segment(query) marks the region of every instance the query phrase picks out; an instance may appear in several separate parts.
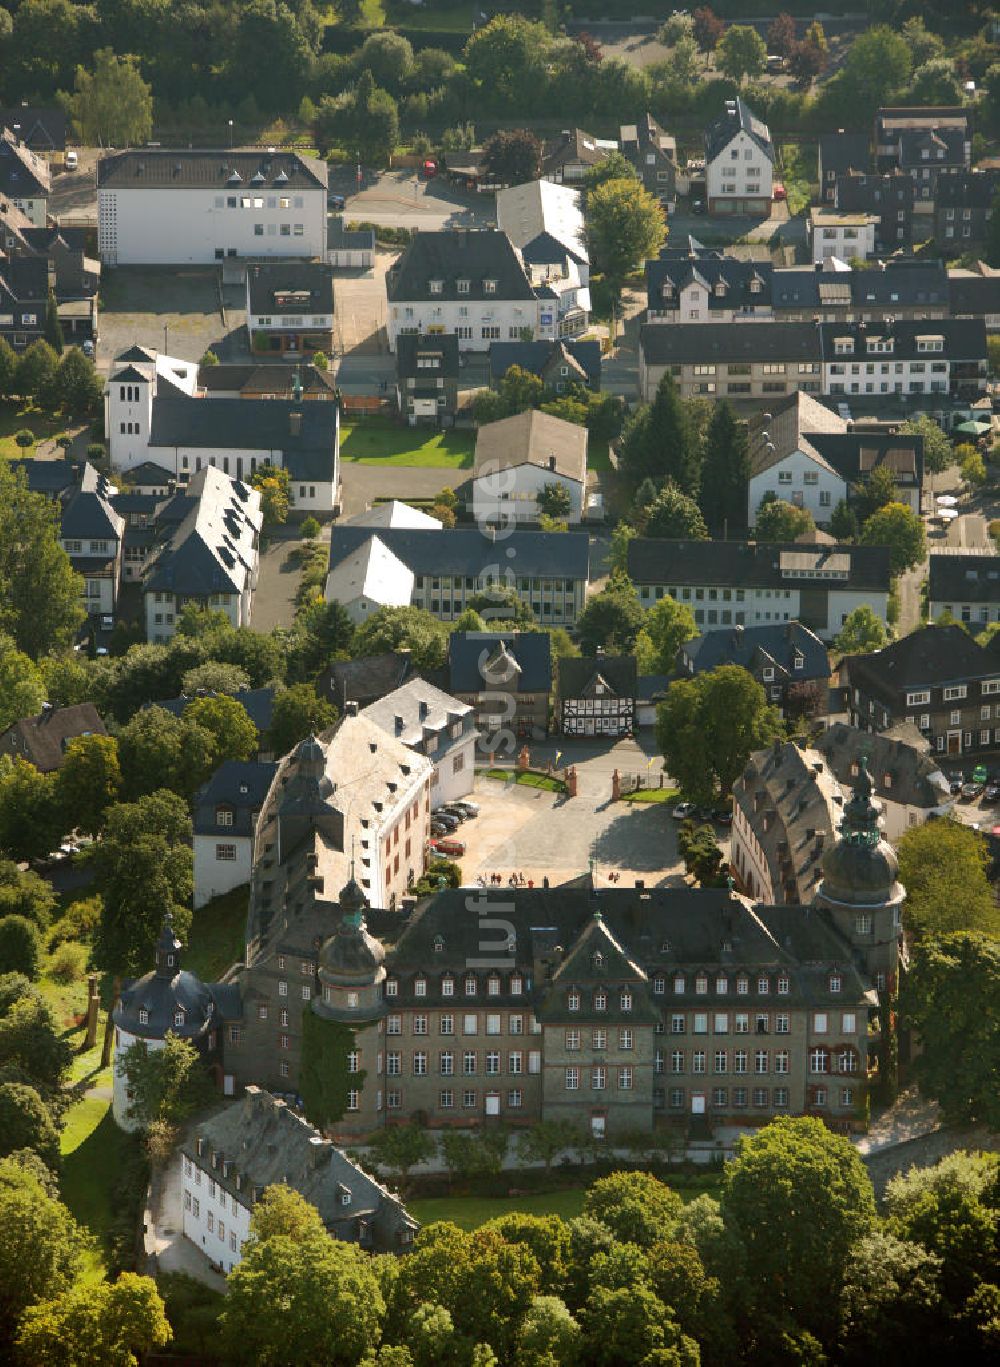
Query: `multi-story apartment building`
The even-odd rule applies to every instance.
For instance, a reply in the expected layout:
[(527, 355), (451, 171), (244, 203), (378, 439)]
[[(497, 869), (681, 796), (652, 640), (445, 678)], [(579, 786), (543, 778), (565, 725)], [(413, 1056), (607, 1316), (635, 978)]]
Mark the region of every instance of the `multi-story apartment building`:
[(644, 400), (650, 402), (664, 373), (671, 373), (682, 397), (724, 397), (744, 401), (785, 394), (799, 388), (811, 393), (822, 393), (822, 355), (820, 331), (813, 323), (761, 322), (743, 328), (726, 323), (643, 324), (640, 329), (639, 350), (639, 393)]
[[(557, 337), (572, 337), (586, 331), (591, 310), (589, 252), (586, 244), (581, 192), (546, 180), (538, 180), (501, 190), (496, 197), (497, 223), (518, 252), (533, 286), (548, 313), (555, 307), (558, 315)], [(544, 335), (551, 336), (551, 329), (547, 326)]]
[(841, 666), (847, 680), (850, 723), (867, 732), (885, 731), (903, 719), (910, 722), (929, 740), (936, 754), (952, 757), (983, 754), (1000, 746), (1000, 637), (984, 648), (959, 626), (928, 627), (918, 630), (871, 655), (850, 657)]
[(913, 235), (914, 181), (903, 170), (893, 169), (882, 174), (849, 170), (836, 178), (832, 205), (841, 213), (860, 213), (870, 216), (875, 221), (875, 250), (889, 252), (912, 249)]
[(690, 541), (635, 538), (628, 545), (627, 573), (639, 592), (640, 603), (647, 608), (666, 595), (690, 606), (699, 627), (748, 626), (799, 621), (825, 641), (834, 637), (855, 607), (867, 605), (884, 620), (891, 580), (889, 552), (884, 547), (789, 545), (748, 542)]
[(934, 243), (947, 256), (966, 252), (985, 241), (995, 199), (1000, 187), (1000, 173), (993, 171), (968, 171), (943, 178), (938, 187), (934, 213)]
[(769, 320), (773, 317), (772, 294), (773, 265), (769, 262), (744, 261), (704, 247), (690, 238), (686, 247), (666, 247), (657, 258), (646, 262), (647, 301), (647, 319), (649, 323), (719, 323)]
[[(427, 528), (393, 527), (374, 530), (368, 525), (335, 526), (330, 540), (330, 566), (326, 591), (327, 601), (357, 602), (359, 612), (387, 604), (420, 606), (446, 621), (459, 617), (471, 600), (497, 589), (514, 589), (542, 624), (572, 626), (584, 607), (589, 575), (589, 539), (584, 532), (558, 533), (518, 530), (499, 536), (477, 528)], [(361, 598), (355, 585), (365, 585)]]
[(621, 152), (633, 166), (647, 191), (655, 195), (670, 213), (675, 208), (678, 167), (676, 138), (664, 131), (648, 111), (637, 123), (619, 126), (619, 144)]
[(462, 229), (418, 233), (386, 275), (388, 344), (391, 352), (400, 334), (452, 333), (457, 337), (460, 350), (487, 352), (492, 341), (559, 336), (555, 298), (549, 297), (543, 307), (522, 257), (504, 232), (489, 229), (477, 230)]
[(990, 555), (932, 553), (929, 558), (928, 604), (930, 621), (936, 620), (947, 612), (957, 621), (982, 629), (990, 623), (1000, 621), (1000, 556)]
[(836, 205), (837, 183), (839, 178), (853, 172), (865, 173), (871, 163), (868, 135), (839, 129), (835, 132), (821, 134), (818, 141), (818, 176), (821, 202), (828, 206)]
[(921, 215), (933, 213), (938, 185), (948, 176), (969, 169), (971, 162), (972, 134), (972, 113), (968, 107), (958, 106), (881, 107), (876, 114), (874, 132), (876, 164), (881, 171), (897, 167), (913, 179), (915, 187), (914, 212)]
[(822, 389), (823, 394), (899, 394), (935, 396), (942, 405), (950, 400), (973, 400), (985, 395), (988, 375), (986, 331), (983, 319), (943, 319), (930, 324), (911, 320), (885, 318), (881, 323), (824, 323), (819, 326), (823, 358)]
[(691, 676), (726, 665), (737, 665), (746, 670), (761, 685), (770, 704), (788, 715), (815, 715), (817, 710), (826, 711), (830, 666), (827, 648), (814, 633), (795, 620), (786, 623), (747, 627), (740, 625), (707, 631), (681, 644), (677, 659), (678, 670)]
[(334, 300), (333, 293), (333, 267), (322, 261), (290, 261), (254, 263), (247, 269), (246, 290), (247, 325), (251, 347), (256, 352), (305, 357), (318, 351), (329, 354), (333, 347)]
[(478, 735), (474, 710), (471, 705), (451, 696), (424, 679), (414, 678), (367, 706), (361, 714), (419, 754), (426, 756), (433, 766), (431, 797), (432, 808), (461, 798), (472, 792), (475, 778), (475, 752)]
[(63, 495), (59, 534), (61, 543), (75, 569), (83, 577), (83, 601), (89, 616), (103, 616), (115, 613), (122, 571), (125, 522), (112, 503), (118, 489), (88, 461), (80, 470), (77, 482)]
[(726, 101), (723, 114), (705, 130), (706, 188), (709, 214), (746, 214), (767, 216), (770, 212), (773, 189), (774, 150), (768, 127), (741, 98)]
[(5, 127), (0, 127), (0, 194), (8, 200), (36, 227), (45, 228), (47, 221), (47, 208), (51, 185), (51, 174), (47, 162), (30, 149), (18, 134)]
[(107, 154), (97, 163), (98, 251), (104, 264), (208, 264), (233, 258), (292, 257), (325, 259), (327, 243), (327, 168), (325, 162), (288, 151), (196, 150), (147, 147)]

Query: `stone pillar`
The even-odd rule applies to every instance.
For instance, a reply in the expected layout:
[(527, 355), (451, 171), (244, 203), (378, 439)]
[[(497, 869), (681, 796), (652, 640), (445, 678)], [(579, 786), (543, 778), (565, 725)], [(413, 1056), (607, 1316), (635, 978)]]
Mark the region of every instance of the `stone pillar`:
[(529, 749), (525, 744), (518, 753), (517, 764), (519, 772), (524, 772), (528, 770), (530, 766), (530, 753)]
[(86, 1030), (85, 1051), (96, 1047), (100, 1002), (98, 986), (98, 974), (89, 974), (88, 982), (87, 1025)]
[(611, 801), (616, 802), (621, 798), (621, 778), (617, 768), (613, 771), (612, 778), (612, 792)]
[(578, 779), (575, 765), (566, 770), (565, 775), (565, 780), (567, 788), (567, 796), (572, 797), (577, 796)]

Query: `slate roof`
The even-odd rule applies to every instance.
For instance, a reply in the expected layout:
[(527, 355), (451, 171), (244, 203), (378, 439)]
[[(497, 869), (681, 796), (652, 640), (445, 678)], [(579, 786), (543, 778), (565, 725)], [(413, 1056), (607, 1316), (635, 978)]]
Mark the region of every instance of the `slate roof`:
[(40, 106), (23, 104), (0, 109), (0, 125), (14, 131), (15, 125), (19, 125), (18, 137), (36, 152), (63, 151), (66, 143), (67, 115), (59, 106)]
[(834, 844), (843, 815), (844, 797), (824, 758), (815, 750), (803, 749), (790, 740), (753, 753), (734, 789), (734, 802), (740, 807), (766, 859), (774, 900), (801, 907), (813, 901), (822, 878), (824, 853)]
[[(775, 272), (771, 262), (746, 261), (703, 250), (694, 255), (668, 252), (646, 262), (647, 305), (651, 309), (662, 311), (680, 307), (679, 294), (693, 279), (709, 291), (708, 312), (753, 306), (758, 307), (770, 303)], [(671, 293), (664, 297), (663, 288), (668, 280), (673, 288)], [(725, 287), (722, 296), (715, 292), (720, 282)], [(753, 282), (759, 286), (756, 292), (751, 288)]]
[(886, 142), (903, 130), (920, 129), (960, 128), (966, 130), (970, 128), (971, 112), (964, 106), (929, 105), (925, 106), (883, 106), (877, 110), (875, 120), (875, 134), (877, 143)]
[(829, 172), (834, 172), (834, 178), (846, 174), (849, 170), (866, 171), (870, 161), (869, 139), (867, 134), (841, 131), (821, 134), (819, 140), (819, 163), (822, 173), (822, 190), (827, 185)]
[(529, 341), (495, 342), (490, 344), (489, 357), (491, 383), (497, 384), (514, 364), (539, 377), (554, 357), (564, 354), (579, 373), (571, 377), (596, 388), (600, 388), (601, 370), (601, 350), (599, 341), (577, 341), (569, 339)]
[[(250, 312), (255, 315), (277, 313), (284, 315), (311, 314), (331, 315), (334, 311), (333, 288), (333, 268), (324, 262), (287, 260), (262, 263), (249, 266), (247, 275)], [(278, 304), (277, 295), (294, 295)]]
[[(961, 128), (943, 128), (904, 130), (899, 133), (898, 142), (899, 165), (903, 168), (922, 169), (926, 167), (940, 170), (943, 166), (966, 165), (965, 132)], [(929, 151), (929, 157), (924, 158), (923, 151)]]
[[(918, 339), (930, 336), (943, 337), (943, 348), (937, 358), (953, 363), (959, 361), (985, 359), (987, 354), (985, 321), (980, 318), (899, 319), (874, 321), (867, 324), (840, 322), (812, 325), (821, 342), (823, 360), (828, 361), (859, 359), (873, 359), (881, 361), (927, 359), (927, 353), (918, 351)], [(867, 356), (867, 341), (875, 337), (892, 338), (894, 350)], [(836, 352), (835, 341), (846, 337), (853, 338), (855, 351), (843, 357)]]
[(964, 208), (990, 209), (994, 198), (1000, 186), (1000, 173), (993, 171), (967, 171), (948, 175), (940, 178), (935, 193), (935, 204), (937, 209), (953, 207)]
[[(436, 737), (438, 744), (431, 755), (437, 766), (451, 750), (463, 747), (474, 727), (474, 714), (470, 705), (462, 702), (420, 677), (415, 677), (365, 708), (362, 714), (392, 736), (424, 754), (428, 737)], [(457, 737), (450, 736), (449, 728), (458, 722), (461, 728)]]
[(68, 494), (64, 501), (60, 524), (60, 535), (65, 539), (119, 540), (124, 529), (124, 521), (113, 505), (112, 500), (117, 491), (105, 475), (98, 472), (88, 461), (83, 467), (79, 482)]
[(18, 143), (9, 129), (5, 128), (0, 131), (0, 193), (16, 200), (47, 198), (51, 188), (51, 176), (47, 163), (24, 145)]
[(344, 227), (343, 215), (329, 215), (328, 220), (327, 245), (328, 251), (347, 249), (374, 251), (376, 239), (375, 229), (358, 229), (350, 230)]
[(757, 588), (803, 586), (809, 579), (783, 577), (781, 562), (800, 570), (814, 564), (820, 572), (841, 561), (848, 567), (848, 578), (839, 582), (858, 590), (888, 591), (890, 579), (889, 551), (883, 547), (861, 546), (808, 547), (797, 544), (670, 540), (634, 537), (628, 544), (628, 575), (636, 584), (730, 586)]
[(45, 460), (30, 458), (13, 458), (9, 461), (10, 469), (23, 471), (29, 489), (35, 492), (43, 493), (52, 498), (56, 498), (74, 483), (76, 476), (74, 463), (67, 459)]
[(335, 704), (342, 715), (348, 701), (355, 701), (362, 709), (404, 683), (414, 670), (410, 654), (407, 650), (385, 652), (375, 656), (343, 661), (332, 661), (323, 672), (317, 682), (317, 690)]
[(102, 736), (108, 734), (103, 721), (92, 703), (88, 702), (61, 708), (46, 705), (38, 715), (21, 719), (8, 726), (0, 735), (0, 752), (23, 757), (44, 773), (54, 772), (61, 767), (67, 744), (72, 740), (81, 736), (93, 734)]
[[(534, 291), (522, 262), (506, 234), (494, 229), (459, 229), (417, 233), (385, 278), (389, 301), (466, 301), (473, 303), (535, 299)], [(431, 294), (431, 280), (441, 282), (441, 294)], [(458, 280), (468, 281), (468, 292), (458, 293)], [(497, 281), (495, 291), (487, 292), (484, 285), (487, 280)]]
[[(227, 760), (215, 770), (211, 777), (195, 794), (193, 804), (193, 828), (195, 836), (252, 836), (255, 816), (262, 806), (278, 768), (277, 762)], [(231, 809), (232, 820), (224, 825), (217, 823), (217, 812), (220, 807)]]
[(739, 131), (745, 132), (770, 161), (774, 161), (774, 151), (767, 124), (757, 116), (740, 96), (732, 100), (727, 100), (723, 113), (706, 128), (705, 135), (706, 161), (714, 161)]
[(761, 322), (746, 327), (720, 323), (648, 323), (640, 326), (640, 344), (646, 364), (691, 364), (740, 361), (759, 363), (773, 360), (817, 361), (821, 360), (820, 331), (813, 322)]
[(595, 166), (600, 164), (608, 155), (611, 148), (589, 133), (579, 128), (562, 131), (558, 136), (544, 142), (541, 164), (542, 173), (547, 176), (570, 162), (578, 162), (586, 166)]
[[(396, 374), (401, 379), (412, 377), (418, 380), (431, 378), (458, 379), (460, 371), (459, 349), (457, 335), (450, 333), (420, 335), (402, 334), (396, 340)], [(419, 355), (431, 356), (440, 358), (439, 366), (433, 370), (418, 370), (417, 359)]]
[(327, 189), (328, 170), (325, 162), (293, 152), (262, 150), (257, 151), (138, 148), (109, 154), (98, 160), (97, 179), (98, 189), (210, 189), (232, 193), (254, 190), (289, 191)]
[[(399, 1250), (419, 1227), (404, 1209), (398, 1198), (362, 1169), (281, 1100), (256, 1087), (248, 1086), (242, 1099), (197, 1124), (193, 1132), (182, 1141), (181, 1150), (198, 1167), (211, 1172), (212, 1177), (233, 1201), (252, 1207), (255, 1195), (272, 1185), (285, 1183), (300, 1193), (309, 1204), (315, 1207), (329, 1232), (338, 1239), (355, 1240), (375, 1251)], [(202, 1155), (198, 1154), (198, 1139), (202, 1139)], [(212, 1154), (219, 1155), (217, 1165), (212, 1163)]]
[(279, 398), (291, 398), (293, 378), (296, 374), (303, 389), (303, 397), (318, 395), (329, 398), (336, 393), (336, 382), (331, 372), (317, 370), (313, 365), (305, 364), (293, 367), (287, 364), (223, 364), (200, 366), (198, 373), (198, 388), (210, 393), (242, 391), (251, 395), (262, 394)]
[(369, 533), (368, 538), (348, 554), (330, 566), (326, 581), (325, 595), (328, 602), (353, 603), (360, 598), (382, 607), (401, 607), (410, 605), (414, 584), (413, 571), (386, 546), (380, 536)]
[[(273, 718), (273, 711), (276, 689), (271, 686), (240, 690), (230, 696), (244, 708), (257, 730), (259, 736), (264, 736), (270, 729)], [(189, 696), (183, 694), (179, 697), (145, 704), (144, 709), (148, 707), (159, 707), (180, 718), (189, 704), (200, 697), (211, 697), (218, 696), (211, 690), (201, 690), (196, 694)], [(259, 769), (267, 766), (248, 764), (247, 769)]]
[(1000, 555), (952, 555), (932, 553), (929, 558), (929, 598), (931, 602), (980, 603), (994, 605), (1000, 604)]
[(599, 676), (619, 698), (635, 698), (637, 694), (637, 669), (635, 656), (610, 656), (602, 654), (596, 656), (562, 657), (557, 660), (558, 694), (561, 700), (581, 697), (594, 679)]
[[(16, 256), (0, 263), (0, 299), (10, 305), (34, 304), (43, 306), (47, 298), (50, 280), (48, 261), (41, 257)], [(39, 314), (39, 327), (45, 320)]]
[[(448, 666), (451, 692), (465, 694), (476, 694), (495, 686), (484, 673), (497, 679), (499, 671), (489, 668), (497, 652), (501, 647), (518, 667), (516, 690), (526, 693), (548, 693), (552, 686), (551, 638), (547, 632), (519, 632), (505, 633), (456, 631), (451, 633), (448, 644)], [(506, 686), (515, 688), (512, 678)]]
[[(293, 481), (305, 480), (332, 481), (334, 476), (336, 435), (338, 420), (336, 404), (279, 399), (219, 398), (195, 398), (177, 392), (168, 397), (154, 397), (150, 441), (150, 447), (239, 448), (260, 451), (266, 455), (275, 450), (282, 452), (282, 461)], [(292, 415), (299, 415), (298, 432), (292, 432)]]
[(175, 477), (167, 468), (152, 461), (145, 461), (128, 470), (128, 479), (131, 486), (136, 489), (168, 487)]
[(476, 443), (473, 478), (489, 477), (499, 471), (529, 465), (552, 471), (582, 484), (586, 484), (587, 432), (585, 428), (536, 409), (528, 409), (521, 413), (479, 426)]
[[(417, 575), (459, 575), (476, 577), (497, 565), (497, 544), (477, 528), (429, 529), (387, 528), (378, 531), (381, 542)], [(585, 533), (551, 533), (517, 530), (503, 535), (504, 552), (511, 552), (519, 576), (587, 579), (589, 567), (589, 539)], [(371, 528), (363, 526), (335, 526), (331, 530), (330, 563), (331, 570), (372, 536)]]
[(951, 311), (955, 316), (969, 315), (975, 317), (981, 317), (987, 314), (1000, 312), (1000, 272), (988, 275), (967, 273), (949, 272), (949, 294)]
[(994, 676), (1000, 671), (1000, 662), (957, 625), (922, 627), (870, 655), (849, 657), (847, 664), (849, 677), (884, 693), (895, 693), (917, 687), (934, 687), (962, 681)]
[(949, 784), (940, 769), (939, 761), (930, 754), (927, 741), (914, 725), (904, 722), (883, 733), (864, 732), (845, 723), (838, 722), (820, 732), (813, 742), (814, 748), (822, 754), (837, 780), (848, 787), (853, 781), (862, 757), (867, 757), (869, 771), (877, 794), (884, 800), (931, 810), (951, 803)]
[[(776, 668), (775, 681), (815, 680), (830, 678), (830, 663), (826, 646), (813, 632), (797, 621), (781, 624), (768, 624), (757, 626), (740, 626), (709, 631), (681, 645), (681, 656), (695, 674), (724, 665), (739, 665), (756, 673), (762, 664)], [(794, 666), (797, 656), (803, 660), (801, 669)]]
[[(144, 592), (167, 591), (183, 597), (201, 597), (214, 592), (242, 593), (257, 555), (255, 543), (262, 523), (259, 494), (241, 481), (234, 481), (212, 466), (206, 466), (193, 477), (185, 490), (163, 505), (161, 526), (171, 528), (144, 579)], [(204, 402), (203, 407), (213, 407), (215, 402)]]
[(674, 676), (666, 674), (653, 674), (649, 675), (638, 675), (636, 689), (637, 702), (652, 702), (664, 694)]

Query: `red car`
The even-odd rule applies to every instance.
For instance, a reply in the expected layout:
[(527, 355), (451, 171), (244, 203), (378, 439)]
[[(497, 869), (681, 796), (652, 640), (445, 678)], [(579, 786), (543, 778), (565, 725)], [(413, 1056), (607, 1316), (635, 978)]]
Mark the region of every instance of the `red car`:
[(445, 837), (430, 840), (431, 849), (445, 856), (456, 858), (464, 856), (466, 848), (465, 843), (459, 840)]
[(435, 177), (438, 173), (438, 166), (436, 162), (430, 158), (422, 162), (420, 169), (420, 173), (422, 177), (429, 180)]
[(773, 201), (784, 201), (786, 198), (786, 191), (784, 185), (780, 182), (775, 182), (773, 186)]

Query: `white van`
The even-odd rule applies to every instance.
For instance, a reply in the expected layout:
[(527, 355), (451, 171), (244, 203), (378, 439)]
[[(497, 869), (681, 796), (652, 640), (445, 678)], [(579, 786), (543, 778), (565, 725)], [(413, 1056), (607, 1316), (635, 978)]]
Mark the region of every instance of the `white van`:
[(68, 149), (65, 154), (65, 169), (68, 171), (75, 171), (78, 167), (78, 155), (77, 151), (73, 149)]

